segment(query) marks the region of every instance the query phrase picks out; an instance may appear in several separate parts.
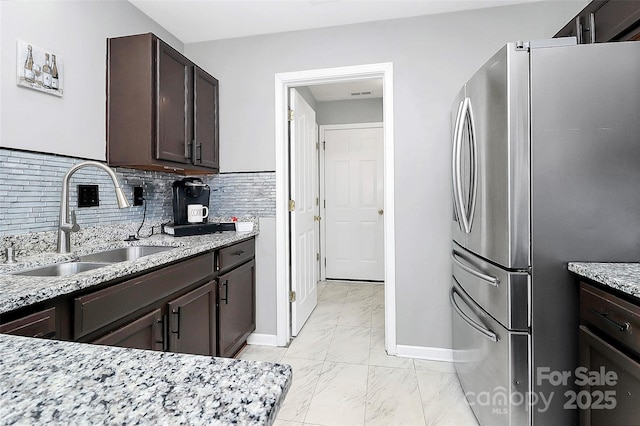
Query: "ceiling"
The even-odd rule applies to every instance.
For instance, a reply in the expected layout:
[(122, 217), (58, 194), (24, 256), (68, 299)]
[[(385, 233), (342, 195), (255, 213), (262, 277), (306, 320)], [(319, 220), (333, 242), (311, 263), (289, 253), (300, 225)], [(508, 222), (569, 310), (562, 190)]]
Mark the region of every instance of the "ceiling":
[[(199, 42), (317, 28), (427, 15), (531, 2), (540, 0), (277, 0), (128, 0), (185, 44)], [(318, 102), (382, 97), (382, 79), (370, 79), (308, 87)]]
[(128, 0), (135, 6), (158, 23), (185, 44), (197, 42), (334, 26), (443, 13), (530, 2), (539, 0), (283, 0)]

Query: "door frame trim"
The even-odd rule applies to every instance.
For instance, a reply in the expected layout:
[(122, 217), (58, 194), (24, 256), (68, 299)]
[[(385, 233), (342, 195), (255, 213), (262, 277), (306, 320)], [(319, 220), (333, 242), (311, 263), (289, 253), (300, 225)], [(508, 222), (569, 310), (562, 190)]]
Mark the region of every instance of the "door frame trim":
[[(328, 130), (342, 130), (359, 129), (380, 128), (384, 130), (384, 122), (370, 122), (368, 123), (334, 124), (328, 125), (319, 125), (319, 143), (325, 143), (324, 133)], [(325, 151), (323, 148), (319, 153), (319, 175), (320, 181), (319, 180), (320, 193), (319, 200), (321, 204), (326, 198), (326, 190), (324, 181), (325, 177)], [(320, 253), (321, 259), (326, 258), (326, 220), (320, 220)], [(326, 269), (321, 260), (320, 265), (320, 281), (326, 280)], [(324, 213), (326, 213), (326, 209), (320, 205), (321, 217), (325, 219)]]
[(396, 355), (397, 349), (396, 334), (395, 253), (394, 170), (394, 126), (393, 103), (393, 62), (279, 73), (275, 73), (275, 145), (276, 183), (276, 257), (276, 325), (278, 346), (287, 346), (291, 339), (290, 330), (289, 287), (290, 260), (288, 236), (290, 231), (288, 220), (288, 180), (289, 172), (288, 168), (287, 117), (286, 111), (288, 88), (295, 87), (349, 81), (362, 79), (383, 78), (384, 163), (384, 208), (385, 272), (385, 347), (388, 355)]

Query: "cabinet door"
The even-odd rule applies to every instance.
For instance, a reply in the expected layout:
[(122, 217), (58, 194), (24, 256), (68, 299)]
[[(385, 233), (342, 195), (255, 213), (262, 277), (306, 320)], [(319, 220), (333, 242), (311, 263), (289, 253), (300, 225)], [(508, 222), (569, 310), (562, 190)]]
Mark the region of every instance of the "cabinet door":
[(206, 355), (215, 355), (216, 333), (215, 290), (214, 283), (211, 282), (169, 302), (169, 337), (169, 350), (175, 352)]
[(117, 329), (103, 337), (92, 342), (96, 344), (139, 349), (163, 350), (164, 346), (163, 323), (161, 309), (156, 309), (150, 313), (124, 326)]
[(0, 333), (31, 337), (52, 338), (56, 337), (56, 321), (55, 308), (50, 308), (7, 323), (0, 326)]
[(218, 81), (213, 77), (198, 67), (194, 65), (194, 138), (195, 142), (194, 153), (194, 164), (203, 166), (215, 169), (219, 168), (219, 99)]
[(255, 330), (255, 263), (253, 260), (223, 275), (218, 278), (218, 355), (224, 357), (232, 357), (244, 344), (249, 334)]
[(192, 87), (191, 62), (178, 52), (158, 39), (157, 43), (156, 74), (156, 84), (156, 158), (180, 163), (191, 164), (192, 110), (191, 106), (192, 96), (190, 89)]
[(581, 419), (580, 424), (586, 426), (619, 426), (637, 424), (640, 417), (640, 406), (637, 399), (640, 394), (640, 362), (593, 333), (585, 326), (581, 324), (579, 337), (580, 345), (580, 364), (585, 370), (580, 379), (587, 383), (582, 386), (577, 398), (574, 402), (580, 410)]

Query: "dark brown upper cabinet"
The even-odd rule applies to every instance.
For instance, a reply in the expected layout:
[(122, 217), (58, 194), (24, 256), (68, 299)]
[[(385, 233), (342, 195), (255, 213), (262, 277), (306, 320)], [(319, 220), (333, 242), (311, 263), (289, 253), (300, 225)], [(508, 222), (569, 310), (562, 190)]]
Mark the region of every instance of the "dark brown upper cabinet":
[(640, 40), (640, 1), (602, 0), (597, 0), (591, 2), (556, 34), (555, 37), (564, 37), (575, 36), (579, 44)]
[(107, 39), (107, 160), (109, 165), (127, 167), (138, 169), (166, 171), (184, 174), (200, 174), (217, 173), (219, 168), (219, 85), (217, 80), (152, 33)]

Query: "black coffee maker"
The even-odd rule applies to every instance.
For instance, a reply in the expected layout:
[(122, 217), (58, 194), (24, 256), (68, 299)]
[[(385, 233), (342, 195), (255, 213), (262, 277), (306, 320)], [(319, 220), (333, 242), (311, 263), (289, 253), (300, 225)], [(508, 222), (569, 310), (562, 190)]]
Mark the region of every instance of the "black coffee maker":
[[(187, 206), (191, 204), (199, 204), (208, 207), (210, 199), (210, 187), (199, 178), (195, 177), (186, 177), (173, 183), (172, 187), (173, 199), (173, 209), (174, 225), (184, 225), (189, 224), (188, 217)], [(206, 217), (203, 222), (208, 222)]]

